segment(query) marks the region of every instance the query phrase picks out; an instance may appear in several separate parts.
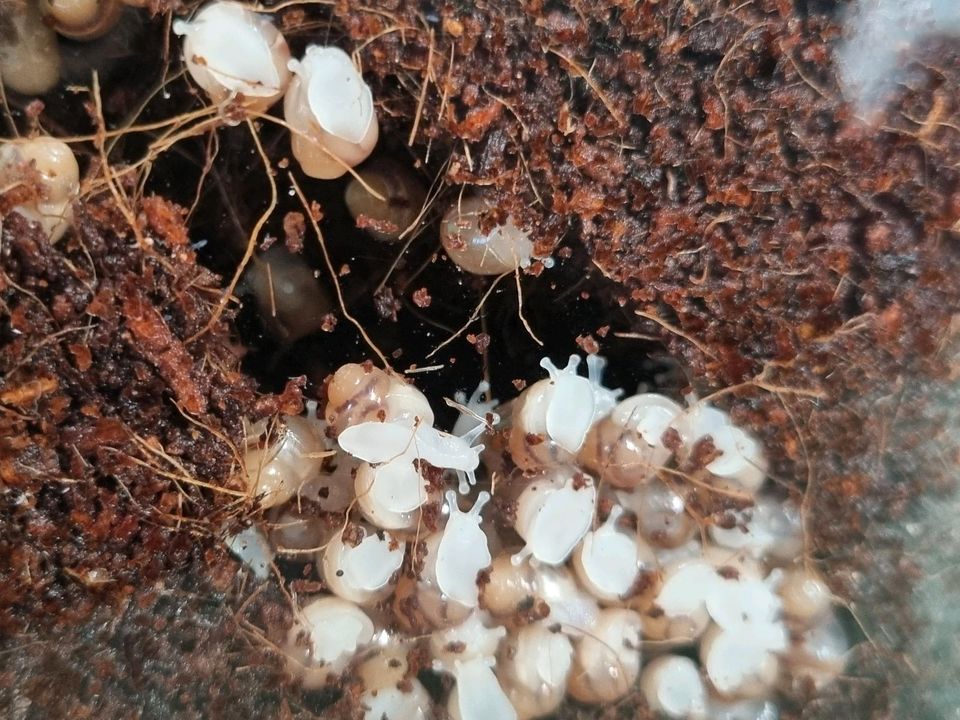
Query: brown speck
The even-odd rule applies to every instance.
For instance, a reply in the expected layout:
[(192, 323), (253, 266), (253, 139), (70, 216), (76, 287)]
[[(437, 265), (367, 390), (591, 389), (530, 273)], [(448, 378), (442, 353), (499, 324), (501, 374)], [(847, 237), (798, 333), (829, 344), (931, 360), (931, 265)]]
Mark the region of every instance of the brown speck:
[(738, 580), (740, 577), (740, 572), (735, 568), (731, 566), (722, 566), (717, 569), (717, 574), (724, 579), (733, 580)]
[(585, 352), (589, 354), (597, 354), (600, 349), (598, 342), (589, 334), (585, 336), (578, 335), (575, 340), (578, 346)]
[(412, 300), (417, 307), (424, 308), (428, 308), (433, 300), (426, 287), (421, 287), (412, 293)]
[(283, 226), (285, 247), (292, 253), (300, 253), (303, 248), (303, 244), (306, 226), (306, 219), (301, 212), (290, 211), (283, 217)]
[(322, 331), (327, 332), (332, 332), (335, 328), (338, 321), (336, 315), (332, 313), (328, 313), (323, 316), (322, 321), (321, 327)]

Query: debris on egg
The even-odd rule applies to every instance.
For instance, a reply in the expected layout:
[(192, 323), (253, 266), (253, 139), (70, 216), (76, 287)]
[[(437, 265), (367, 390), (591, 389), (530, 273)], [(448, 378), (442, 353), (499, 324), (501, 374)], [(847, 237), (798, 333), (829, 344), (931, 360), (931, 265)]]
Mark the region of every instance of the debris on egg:
[(679, 415), (682, 409), (679, 405), (661, 395), (647, 393), (634, 396), (617, 404), (607, 417), (594, 424), (580, 452), (579, 460), (602, 479), (617, 487), (632, 488), (648, 482), (672, 454), (663, 444), (662, 437), (672, 421)]
[(267, 16), (253, 11), (247, 5), (229, 0), (215, 0), (203, 6), (190, 21), (176, 20), (173, 24), (174, 33), (183, 37), (183, 57), (188, 71), (193, 79), (207, 94), (215, 105), (235, 100), (251, 112), (264, 112), (284, 95), (290, 80), (290, 72), (287, 66), (290, 59), (290, 51), (284, 38)]
[(377, 118), (370, 89), (345, 52), (337, 47), (310, 45), (300, 61), (289, 61), (289, 67), (293, 74), (284, 104), (284, 116), (291, 129), (291, 149), (303, 172), (314, 179), (333, 179), (342, 176), (369, 156), (376, 144), (379, 134)]
[(434, 716), (432, 699), (424, 686), (411, 671), (407, 656), (410, 647), (406, 644), (392, 643), (384, 647), (375, 649), (369, 657), (358, 666), (357, 676), (365, 689), (359, 700), (364, 720), (429, 720)]
[(689, 452), (702, 440), (709, 437), (720, 456), (706, 464), (706, 469), (717, 478), (751, 494), (758, 490), (766, 478), (767, 462), (761, 446), (750, 434), (733, 424), (726, 412), (700, 402), (677, 416), (672, 426), (677, 430)]
[(359, 525), (351, 525), (331, 539), (319, 557), (322, 576), (333, 593), (344, 599), (362, 605), (373, 603), (388, 596), (395, 584), (394, 577), (402, 565), (406, 548), (385, 531), (373, 532)]

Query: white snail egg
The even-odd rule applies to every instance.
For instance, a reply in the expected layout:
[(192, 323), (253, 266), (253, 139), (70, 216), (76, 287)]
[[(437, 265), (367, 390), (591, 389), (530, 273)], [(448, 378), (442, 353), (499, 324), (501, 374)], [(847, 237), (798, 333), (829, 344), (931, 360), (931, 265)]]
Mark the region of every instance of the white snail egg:
[(790, 501), (783, 501), (761, 494), (754, 501), (754, 505), (741, 511), (734, 513), (735, 526), (731, 528), (723, 528), (713, 524), (709, 529), (710, 535), (715, 544), (731, 548), (746, 550), (756, 557), (769, 556), (779, 560), (787, 561), (796, 557), (802, 552), (803, 542), (803, 531), (799, 508)]
[(456, 661), (452, 672), (456, 682), (448, 700), (447, 709), (452, 720), (516, 720), (517, 714), (499, 682), (492, 668), (494, 659), (477, 658), (464, 661)]
[(477, 607), (479, 600), (479, 589), (477, 583), (477, 574), (491, 564), (491, 558), (486, 537), (480, 527), (480, 513), (491, 496), (485, 491), (480, 493), (474, 506), (466, 513), (459, 511), (454, 491), (447, 491), (446, 498), (450, 514), (434, 548), (428, 541), (428, 556), (426, 560), (426, 572), (435, 579), (437, 587), (444, 596), (466, 607)]
[[(245, 453), (244, 464), (247, 485), (252, 496), (260, 498), (261, 507), (267, 508), (279, 505), (294, 497), (307, 481), (320, 471), (324, 458), (329, 454), (322, 423), (314, 419), (300, 416), (286, 416), (276, 429), (264, 423), (258, 423), (254, 430), (253, 446)], [(266, 429), (266, 441), (261, 443), (259, 430)]]
[(422, 683), (411, 673), (406, 653), (408, 649), (404, 644), (392, 643), (374, 651), (370, 658), (361, 663), (357, 670), (357, 675), (363, 685), (364, 691), (360, 698), (360, 704), (364, 711), (363, 720), (428, 720), (433, 717), (433, 702)]
[(389, 595), (393, 588), (392, 578), (402, 565), (405, 553), (405, 545), (398, 542), (385, 531), (372, 532), (362, 526), (353, 526), (346, 531), (352, 536), (349, 542), (344, 540), (343, 534), (336, 534), (322, 553), (321, 566), (324, 579), (333, 592), (344, 599), (361, 604), (365, 604), (379, 600)]
[(707, 713), (707, 691), (698, 667), (694, 661), (684, 656), (668, 654), (658, 657), (646, 665), (640, 679), (640, 688), (651, 709), (664, 716), (676, 720), (703, 720)]
[(654, 639), (666, 639), (680, 642), (693, 640), (701, 635), (709, 623), (709, 616), (706, 609), (706, 601), (710, 588), (717, 578), (716, 570), (708, 561), (697, 558), (677, 561), (666, 566), (662, 573), (662, 585), (654, 601), (660, 615), (645, 624), (645, 632)]
[(434, 631), (431, 635), (429, 644), (434, 658), (434, 664), (437, 669), (453, 673), (456, 663), (475, 659), (492, 660), (496, 655), (500, 644), (507, 632), (503, 626), (488, 627), (484, 621), (484, 613), (475, 610), (460, 624), (446, 629)]
[[(375, 629), (373, 623), (367, 615), (354, 604), (340, 598), (328, 596), (313, 600), (297, 612), (295, 621), (288, 634), (287, 651), (300, 674), (313, 675), (312, 681), (308, 676), (307, 681), (314, 685), (321, 684), (329, 674), (336, 675), (343, 671), (359, 649), (372, 641)], [(314, 668), (319, 672), (311, 673)]]
[(777, 653), (786, 648), (786, 632), (782, 625), (771, 623), (759, 625), (747, 625), (734, 630), (728, 630), (713, 624), (704, 635), (699, 650), (699, 656), (712, 687), (723, 696), (758, 698), (767, 697), (779, 674), (780, 664)]
[(514, 527), (526, 544), (517, 556), (518, 560), (527, 555), (532, 555), (537, 561), (551, 565), (563, 564), (589, 529), (592, 522), (596, 503), (596, 488), (591, 478), (577, 471), (561, 471), (534, 478), (519, 496), (517, 503), (516, 521)]
[(509, 636), (501, 653), (498, 672), (507, 694), (521, 719), (540, 717), (554, 712), (563, 700), (566, 692), (567, 681), (572, 665), (573, 647), (569, 638), (557, 628), (551, 628), (546, 622), (538, 622), (523, 627)]
[(636, 536), (618, 529), (617, 523), (623, 512), (621, 506), (614, 506), (608, 518), (598, 530), (588, 532), (573, 555), (573, 567), (581, 583), (589, 592), (602, 601), (615, 602), (622, 599), (628, 594), (642, 569), (653, 566), (656, 561), (652, 550)]
[(808, 624), (822, 617), (831, 610), (832, 602), (832, 595), (829, 589), (820, 577), (814, 572), (801, 567), (797, 567), (787, 571), (779, 587), (779, 592), (783, 602), (784, 613), (792, 619)]
[(291, 129), (291, 150), (304, 172), (313, 178), (330, 179), (339, 177), (368, 157), (378, 140), (378, 124), (371, 91), (345, 52), (339, 48), (310, 45), (301, 61), (292, 61), (288, 64), (294, 75), (284, 101), (284, 116)]
[(216, 0), (207, 4), (189, 21), (178, 20), (173, 23), (173, 32), (184, 37), (183, 54), (188, 71), (196, 83), (218, 104), (240, 96), (244, 106), (256, 111), (265, 111), (284, 94), (291, 76), (287, 67), (290, 57), (286, 41), (270, 20), (241, 3), (230, 0)]
[(745, 431), (733, 425), (727, 413), (700, 402), (678, 416), (672, 425), (679, 433), (687, 450), (691, 450), (698, 441), (709, 436), (720, 455), (706, 465), (706, 469), (719, 478), (730, 482), (749, 493), (754, 493), (760, 488), (766, 478), (767, 462), (762, 446)]

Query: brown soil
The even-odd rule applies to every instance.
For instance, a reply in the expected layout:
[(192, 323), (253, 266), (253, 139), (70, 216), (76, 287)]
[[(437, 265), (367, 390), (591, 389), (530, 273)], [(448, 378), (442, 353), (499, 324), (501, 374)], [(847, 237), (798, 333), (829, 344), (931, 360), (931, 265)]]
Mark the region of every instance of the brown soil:
[[(623, 368), (664, 351), (701, 395), (720, 390), (716, 402), (761, 436), (785, 491), (804, 499), (809, 558), (822, 569), (864, 634), (846, 677), (818, 698), (801, 689), (788, 713), (806, 717), (921, 717), (944, 669), (916, 655), (912, 639), (921, 628), (910, 604), (911, 587), (923, 577), (896, 524), (912, 517), (917, 499), (952, 492), (958, 457), (945, 435), (951, 417), (960, 258), (960, 45), (940, 41), (911, 59), (911, 77), (875, 127), (842, 102), (830, 58), (839, 33), (830, 4), (812, 1), (581, 3), (449, 3), (432, 9), (420, 2), (386, 1), (373, 10), (352, 5), (293, 7), (282, 16), (294, 44), (328, 35), (346, 48), (359, 47), (365, 75), (373, 82), (385, 142), (396, 150), (413, 138), (411, 150), (426, 177), (439, 173), (445, 184), (439, 205), (457, 196), (459, 185), (481, 185), (559, 258), (559, 268), (525, 278), (524, 312), (556, 358), (574, 350), (573, 341), (614, 357), (612, 372), (635, 381), (638, 371)], [(189, 230), (173, 204), (149, 195), (125, 216), (105, 193), (87, 198), (79, 209), (78, 233), (52, 248), (17, 215), (6, 215), (0, 249), (0, 704), (16, 717), (314, 717), (326, 698), (285, 687), (278, 663), (256, 632), (283, 626), (287, 601), (272, 582), (237, 613), (252, 592), (214, 538), (243, 515), (229, 479), (244, 418), (291, 410), (300, 404), (294, 387), (281, 396), (260, 395), (234, 348), (230, 313), (206, 328), (225, 282), (198, 264), (187, 238), (223, 234), (218, 208), (231, 193), (243, 192), (243, 208), (266, 203), (262, 171), (239, 174), (230, 188), (230, 156)], [(426, 243), (359, 315), (398, 362), (420, 362), (435, 344), (425, 327), (460, 325), (486, 289), (466, 282)], [(510, 397), (513, 379), (532, 379), (542, 350), (527, 336), (514, 304), (494, 298), (482, 349), (458, 339), (446, 360), (470, 374), (483, 360), (501, 397)], [(323, 362), (297, 368), (315, 382), (336, 364), (367, 353), (342, 320), (299, 347), (309, 347)], [(363, 268), (383, 266), (395, 251), (354, 258), (332, 239), (335, 257), (350, 258), (344, 286), (371, 295)], [(105, 85), (105, 111), (130, 105), (136, 75)], [(47, 125), (65, 134), (88, 131), (48, 97)], [(346, 234), (342, 211), (320, 193), (327, 235)], [(264, 387), (280, 390), (283, 372), (268, 378), (271, 361), (246, 360)], [(198, 177), (186, 191), (158, 175), (156, 191), (188, 205)], [(635, 717), (640, 709), (632, 699), (601, 713), (609, 717)], [(229, 253), (204, 258), (229, 277), (237, 257)], [(265, 127), (264, 144), (276, 164), (287, 150)], [(283, 211), (298, 210), (295, 200), (283, 200), (270, 226), (282, 238)], [(239, 157), (243, 127), (223, 139)], [(458, 381), (421, 376), (447, 392)]]

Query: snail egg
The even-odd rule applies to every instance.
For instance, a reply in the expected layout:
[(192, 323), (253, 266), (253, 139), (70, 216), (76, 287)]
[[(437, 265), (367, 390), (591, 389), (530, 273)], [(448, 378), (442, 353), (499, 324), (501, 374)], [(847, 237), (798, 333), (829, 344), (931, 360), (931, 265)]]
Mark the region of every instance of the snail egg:
[(393, 589), (393, 577), (403, 563), (405, 546), (395, 540), (385, 531), (371, 532), (361, 526), (353, 526), (347, 533), (360, 535), (359, 539), (344, 540), (343, 533), (335, 535), (322, 553), (321, 566), (324, 579), (333, 592), (344, 599), (361, 604), (374, 602), (387, 596)]
[(123, 9), (123, 4), (117, 0), (40, 0), (41, 12), (57, 33), (73, 40), (86, 41), (95, 39), (105, 34), (115, 26)]
[(341, 176), (368, 157), (378, 140), (378, 124), (371, 91), (345, 52), (339, 48), (310, 45), (301, 61), (290, 61), (289, 66), (294, 75), (284, 101), (284, 116), (291, 129), (291, 150), (305, 174), (315, 178), (333, 179)]
[(328, 676), (338, 674), (343, 671), (359, 649), (373, 640), (375, 626), (368, 616), (354, 604), (340, 598), (327, 596), (313, 600), (297, 612), (295, 621), (288, 634), (287, 651), (296, 672), (305, 676), (305, 683), (315, 686), (323, 685)]
[(441, 221), (441, 241), (446, 252), (457, 265), (468, 272), (480, 275), (497, 275), (528, 266), (533, 250), (533, 244), (526, 233), (518, 228), (509, 217), (503, 224), (496, 225), (486, 234), (481, 229), (481, 218), (491, 209), (486, 200), (478, 196), (459, 199), (452, 205)]
[(6, 90), (28, 95), (40, 95), (53, 89), (60, 79), (61, 59), (55, 31), (43, 20), (38, 2), (24, 2), (8, 3), (0, 11), (0, 18), (3, 22), (3, 40), (0, 44), (0, 75)]
[(290, 73), (287, 67), (290, 57), (289, 49), (283, 36), (268, 18), (249, 9), (246, 5), (230, 0), (216, 0), (207, 4), (189, 21), (178, 20), (173, 23), (174, 33), (184, 37), (183, 53), (188, 72), (197, 84), (218, 104), (238, 97), (246, 108), (258, 112), (264, 112), (283, 95), (290, 80)]
[[(298, 416), (286, 416), (276, 431), (267, 429), (265, 442), (261, 441), (258, 433), (252, 448), (247, 450), (244, 461), (247, 485), (254, 497), (260, 498), (260, 505), (265, 508), (277, 506), (291, 499), (316, 473), (320, 472), (324, 458), (328, 453), (323, 424), (315, 419)], [(257, 425), (262, 428), (264, 422)]]
[(655, 659), (645, 667), (640, 679), (640, 688), (649, 705), (654, 711), (674, 720), (701, 720), (707, 716), (707, 694), (705, 685), (695, 662), (688, 657), (675, 655), (664, 655)]
[(0, 187), (7, 188), (23, 185), (35, 191), (35, 197), (13, 207), (14, 211), (39, 224), (52, 243), (58, 241), (73, 222), (72, 204), (79, 194), (79, 169), (75, 155), (66, 143), (49, 137), (39, 136), (34, 138), (10, 141), (0, 144)]
[(532, 555), (537, 561), (550, 565), (563, 564), (589, 529), (592, 522), (596, 503), (596, 489), (593, 480), (579, 472), (569, 473), (566, 479), (562, 472), (534, 478), (521, 494), (517, 502), (515, 529), (527, 544), (516, 556), (518, 560), (527, 555)]

